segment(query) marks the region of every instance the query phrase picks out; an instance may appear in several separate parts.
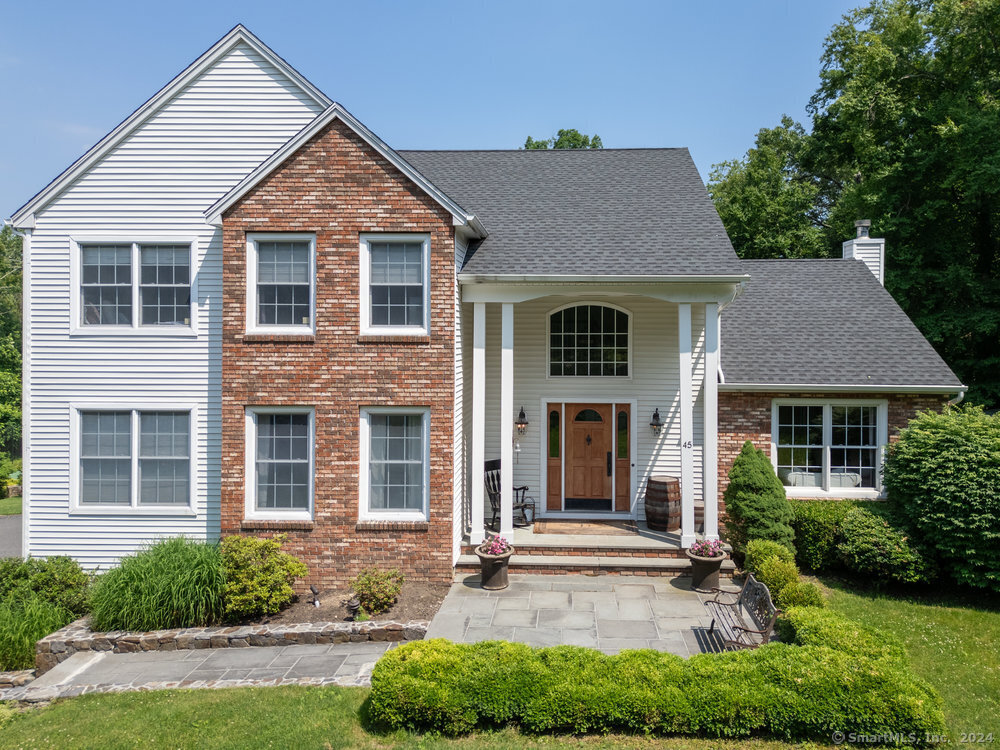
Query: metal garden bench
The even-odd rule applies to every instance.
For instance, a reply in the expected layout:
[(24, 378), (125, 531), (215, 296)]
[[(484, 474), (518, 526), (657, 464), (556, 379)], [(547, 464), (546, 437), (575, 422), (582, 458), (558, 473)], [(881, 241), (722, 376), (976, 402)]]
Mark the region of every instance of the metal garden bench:
[[(705, 604), (713, 616), (710, 632), (718, 630), (726, 647), (731, 649), (756, 648), (769, 642), (780, 610), (773, 604), (770, 593), (766, 585), (756, 580), (752, 574), (748, 574), (740, 592), (728, 592), (715, 588), (716, 596)], [(730, 597), (733, 601), (725, 601), (724, 597)]]

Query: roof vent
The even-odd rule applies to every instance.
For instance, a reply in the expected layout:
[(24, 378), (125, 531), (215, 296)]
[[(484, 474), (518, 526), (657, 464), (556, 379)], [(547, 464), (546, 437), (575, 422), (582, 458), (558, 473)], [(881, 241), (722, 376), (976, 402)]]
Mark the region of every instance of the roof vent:
[(885, 242), (884, 238), (874, 238), (870, 237), (871, 220), (864, 219), (855, 221), (856, 237), (843, 243), (843, 257), (861, 260), (869, 269), (878, 280), (880, 284), (884, 284), (884, 260)]

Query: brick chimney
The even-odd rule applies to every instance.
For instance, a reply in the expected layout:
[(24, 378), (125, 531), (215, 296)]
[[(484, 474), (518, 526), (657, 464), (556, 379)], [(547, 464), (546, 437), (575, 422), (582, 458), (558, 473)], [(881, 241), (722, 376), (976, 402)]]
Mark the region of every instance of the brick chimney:
[(884, 238), (870, 238), (870, 231), (871, 221), (867, 219), (855, 221), (856, 237), (843, 243), (843, 257), (861, 260), (877, 278), (880, 284), (884, 285), (885, 245)]

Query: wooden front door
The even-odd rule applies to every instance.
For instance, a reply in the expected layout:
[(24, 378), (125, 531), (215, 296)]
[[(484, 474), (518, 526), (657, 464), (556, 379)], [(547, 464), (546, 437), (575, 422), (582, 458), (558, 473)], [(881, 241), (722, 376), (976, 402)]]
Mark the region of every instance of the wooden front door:
[(614, 424), (612, 404), (566, 404), (565, 477), (566, 509), (612, 510), (613, 493), (612, 478)]

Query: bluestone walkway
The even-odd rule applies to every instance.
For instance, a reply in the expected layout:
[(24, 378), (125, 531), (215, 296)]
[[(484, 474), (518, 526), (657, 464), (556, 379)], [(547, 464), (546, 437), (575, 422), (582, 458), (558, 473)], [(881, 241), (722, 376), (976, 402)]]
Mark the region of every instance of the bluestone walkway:
[(712, 596), (698, 593), (690, 589), (690, 577), (672, 578), (637, 576), (594, 576), (510, 575), (510, 587), (502, 591), (490, 592), (479, 588), (479, 576), (460, 576), (453, 585), (425, 636), (469, 643), (487, 640), (505, 640), (525, 643), (534, 646), (575, 645), (597, 648), (606, 653), (616, 653), (622, 649), (652, 648), (686, 657), (696, 653), (719, 650), (719, 642), (708, 632), (711, 621), (703, 602)]
[(379, 657), (396, 644), (385, 642), (327, 644), (123, 653), (101, 652), (78, 652), (26, 686), (2, 691), (1, 699), (41, 701), (96, 692), (117, 692), (174, 688), (211, 688), (307, 684), (370, 685), (371, 671)]

